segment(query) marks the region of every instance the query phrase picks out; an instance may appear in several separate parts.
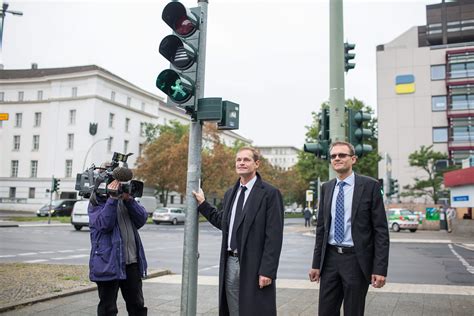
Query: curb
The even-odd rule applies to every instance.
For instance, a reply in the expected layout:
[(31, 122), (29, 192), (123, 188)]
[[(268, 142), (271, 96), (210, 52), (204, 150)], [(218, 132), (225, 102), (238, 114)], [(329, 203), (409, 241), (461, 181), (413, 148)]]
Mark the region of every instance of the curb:
[[(66, 290), (64, 292), (44, 295), (34, 298), (27, 299), (17, 302), (0, 306), (0, 313), (1, 313), (21, 307), (38, 303), (54, 299), (59, 298), (70, 296), (87, 292), (93, 291), (97, 289), (97, 286), (94, 282), (93, 284), (78, 288)], [(151, 272), (147, 274), (145, 280), (171, 274), (171, 271), (167, 269), (163, 270), (156, 270)]]

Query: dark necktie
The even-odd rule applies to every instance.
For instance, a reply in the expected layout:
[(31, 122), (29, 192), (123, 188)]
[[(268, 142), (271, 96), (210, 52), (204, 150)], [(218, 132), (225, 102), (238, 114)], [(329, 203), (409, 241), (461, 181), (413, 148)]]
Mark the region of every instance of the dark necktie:
[(336, 200), (335, 223), (334, 230), (334, 237), (336, 244), (341, 245), (344, 239), (344, 188), (343, 190), (345, 183), (346, 182), (342, 181), (338, 183), (339, 187), (339, 191)]
[(237, 249), (237, 242), (236, 237), (238, 225), (240, 221), (242, 215), (245, 196), (245, 192), (247, 188), (245, 186), (241, 186), (241, 191), (237, 202), (234, 219), (232, 232), (231, 239), (230, 247), (232, 251), (236, 251)]

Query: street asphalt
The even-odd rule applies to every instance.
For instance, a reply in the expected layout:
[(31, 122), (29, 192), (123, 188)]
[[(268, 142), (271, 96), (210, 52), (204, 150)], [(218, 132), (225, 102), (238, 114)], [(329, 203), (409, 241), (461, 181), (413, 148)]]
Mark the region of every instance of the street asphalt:
[[(376, 289), (370, 288), (366, 302), (366, 315), (473, 315), (474, 307), (474, 286), (442, 285), (395, 283), (388, 283), (383, 289)], [(33, 301), (28, 305), (12, 306), (7, 310), (0, 310), (6, 315), (96, 315), (96, 308), (98, 301), (97, 291), (94, 285), (87, 289), (43, 297), (38, 301)], [(180, 315), (181, 301), (181, 276), (172, 274), (163, 270), (153, 275), (161, 275), (144, 280), (143, 287), (146, 305), (149, 310), (149, 315)], [(318, 295), (319, 285), (305, 280), (278, 279), (276, 283), (277, 287), (277, 303), (279, 315), (316, 315), (318, 306)], [(218, 315), (218, 279), (214, 276), (200, 276), (198, 280), (197, 306), (196, 311), (197, 315)], [(403, 234), (391, 235), (393, 242), (444, 243), (456, 243), (470, 250), (474, 250), (474, 244), (472, 239), (454, 235), (441, 231), (421, 231), (416, 234)], [(126, 314), (125, 303), (119, 295), (118, 303), (120, 316)], [(301, 229), (301, 234), (314, 234), (310, 229)], [(7, 225), (32, 225), (19, 223), (3, 223)], [(466, 269), (473, 269), (470, 265)]]

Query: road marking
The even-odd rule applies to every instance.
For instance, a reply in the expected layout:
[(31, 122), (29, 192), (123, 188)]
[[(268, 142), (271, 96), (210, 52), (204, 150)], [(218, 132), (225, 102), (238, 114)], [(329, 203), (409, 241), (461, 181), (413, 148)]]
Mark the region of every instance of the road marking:
[(52, 254), (56, 252), (53, 251), (41, 251), (43, 252), (39, 252), (39, 254)]
[(24, 261), (24, 263), (37, 263), (49, 261), (45, 259), (36, 259), (38, 260), (34, 260)]
[(213, 269), (219, 268), (219, 265), (215, 265), (213, 266), (208, 267), (200, 269), (198, 270), (200, 271), (205, 271)]
[(16, 255), (0, 255), (0, 258), (9, 258), (16, 257)]
[[(369, 288), (369, 292), (400, 293), (427, 294), (456, 295), (474, 295), (474, 286), (443, 285), (421, 284), (395, 283), (387, 283), (382, 289)], [(277, 289), (310, 289), (319, 290), (319, 284), (308, 280), (294, 279), (278, 279), (276, 282)], [(145, 280), (144, 282), (168, 284), (181, 284), (182, 275), (166, 275), (164, 276), (158, 277)], [(198, 285), (212, 285), (217, 286), (219, 281), (217, 276), (198, 276)]]
[(78, 258), (89, 257), (89, 254), (85, 254), (83, 255), (74, 255), (63, 257), (49, 258), (52, 260), (66, 260)]
[(431, 243), (442, 244), (444, 243), (449, 244), (453, 242), (451, 240), (441, 239), (402, 239), (390, 238), (390, 242), (393, 243)]
[(70, 253), (75, 251), (73, 250), (60, 250), (56, 252), (60, 253)]
[(24, 253), (16, 254), (19, 256), (27, 256), (36, 255), (39, 253), (33, 252), (29, 253)]
[(469, 273), (474, 274), (474, 267), (470, 265), (467, 261), (454, 250), (452, 245), (450, 243), (448, 246), (453, 253), (460, 261), (466, 268)]

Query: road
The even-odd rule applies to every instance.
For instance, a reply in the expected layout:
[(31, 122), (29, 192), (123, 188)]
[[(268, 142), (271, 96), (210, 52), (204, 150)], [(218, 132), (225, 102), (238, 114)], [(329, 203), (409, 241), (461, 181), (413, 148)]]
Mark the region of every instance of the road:
[[(392, 242), (390, 252), (389, 281), (397, 283), (455, 285), (474, 285), (474, 251), (457, 244), (444, 241), (423, 242), (417, 243), (414, 239), (424, 233), (399, 232), (391, 235)], [(5, 227), (0, 228), (0, 262), (58, 263), (65, 264), (87, 264), (90, 250), (89, 231), (86, 227), (76, 232), (71, 225), (55, 226)], [(140, 231), (147, 257), (149, 268), (166, 268), (177, 274), (181, 274), (184, 226), (146, 224)], [(278, 276), (284, 279), (306, 279), (311, 262), (314, 243), (314, 237), (302, 228), (303, 219), (290, 219), (285, 221), (285, 234)], [(207, 223), (201, 223), (199, 230), (199, 275), (217, 276), (218, 272), (218, 264), (221, 235), (219, 231)], [(405, 237), (406, 242), (397, 237)]]

